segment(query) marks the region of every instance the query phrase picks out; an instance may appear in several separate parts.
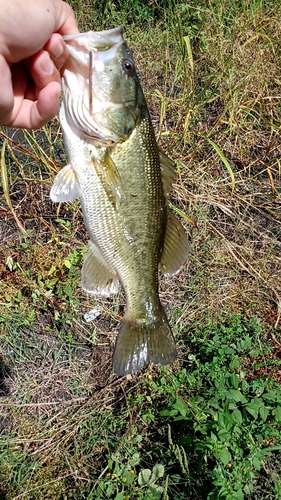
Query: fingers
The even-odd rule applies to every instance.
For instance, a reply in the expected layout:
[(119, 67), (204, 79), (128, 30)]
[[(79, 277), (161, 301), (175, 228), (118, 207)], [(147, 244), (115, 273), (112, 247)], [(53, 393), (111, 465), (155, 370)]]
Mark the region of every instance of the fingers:
[[(8, 126), (22, 128), (33, 129), (37, 129), (41, 127), (49, 121), (57, 114), (59, 107), (59, 98), (61, 89), (60, 82), (60, 75), (49, 55), (46, 51), (42, 51), (24, 64), (20, 63), (11, 66), (7, 65), (7, 72), (3, 63), (0, 57), (0, 70), (1, 74), (0, 87), (0, 123)], [(31, 80), (29, 72), (32, 74), (33, 81)]]
[(49, 121), (58, 113), (59, 107), (59, 100), (61, 89), (60, 83), (54, 81), (50, 83), (40, 91), (38, 96), (38, 100), (32, 103), (30, 110), (30, 120), (29, 124), (27, 128), (37, 129), (41, 127)]
[(61, 35), (60, 36), (57, 32), (51, 36), (51, 37), (45, 46), (44, 49), (48, 52), (56, 67), (56, 68), (60, 70), (64, 65), (69, 57), (69, 50)]
[[(55, 116), (59, 107), (59, 97), (61, 89), (60, 82), (60, 70), (65, 64), (69, 56), (69, 51), (61, 35), (79, 33), (72, 9), (67, 3), (61, 0), (33, 0), (31, 8), (26, 12), (27, 6), (19, 2), (12, 2), (9, 6), (1, 34), (0, 45), (2, 49), (0, 53), (0, 124), (16, 127), (29, 128), (39, 128)], [(39, 50), (46, 41), (49, 40), (43, 50)], [(18, 29), (19, 19), (21, 23), (22, 29)]]
[[(46, 50), (41, 50), (32, 57), (25, 61), (25, 64), (34, 82), (37, 93), (38, 93), (51, 82), (56, 82), (60, 83), (60, 75), (59, 71), (51, 58), (49, 54)], [(33, 98), (30, 96), (26, 95), (25, 98)]]
[(37, 100), (17, 98), (15, 100), (15, 106), (14, 111), (18, 110), (16, 114), (14, 112), (14, 118), (8, 125), (13, 127), (31, 129), (36, 129), (40, 128), (53, 118), (57, 114), (59, 107), (59, 99), (61, 88), (59, 82), (51, 82), (39, 92)]
[(49, 45), (50, 54), (47, 50), (42, 50), (22, 63), (13, 64), (10, 66), (4, 58), (0, 55), (0, 72), (1, 76), (0, 85), (0, 124), (22, 128), (35, 129), (39, 128), (45, 124), (57, 114), (59, 107), (59, 98), (61, 89), (59, 68), (63, 65), (69, 56), (68, 49), (61, 36), (57, 34), (52, 36)]

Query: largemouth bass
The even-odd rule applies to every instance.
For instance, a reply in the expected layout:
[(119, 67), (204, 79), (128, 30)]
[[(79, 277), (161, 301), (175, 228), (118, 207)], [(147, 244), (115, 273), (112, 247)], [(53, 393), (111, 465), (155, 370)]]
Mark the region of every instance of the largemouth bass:
[(158, 294), (158, 269), (168, 276), (178, 271), (186, 258), (189, 244), (183, 227), (167, 207), (166, 199), (174, 179), (174, 166), (172, 161), (158, 149), (146, 102), (137, 77), (133, 57), (123, 38), (122, 27), (111, 30), (64, 36), (71, 55), (63, 70), (63, 101), (60, 114), (65, 146), (69, 162), (56, 176), (51, 192), (51, 201), (58, 202), (80, 199), (85, 224), (90, 237), (89, 247), (82, 269), (82, 288), (91, 294), (108, 296), (117, 292), (121, 282), (126, 298), (126, 311), (118, 335), (113, 356), (113, 369), (118, 376), (134, 372), (150, 361), (162, 364), (171, 364), (176, 358), (175, 342)]

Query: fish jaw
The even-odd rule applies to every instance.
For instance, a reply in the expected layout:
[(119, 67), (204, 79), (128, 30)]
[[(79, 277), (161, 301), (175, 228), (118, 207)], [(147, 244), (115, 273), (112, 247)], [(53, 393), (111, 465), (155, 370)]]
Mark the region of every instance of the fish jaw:
[(87, 49), (88, 51), (93, 50), (105, 50), (109, 47), (113, 45), (123, 41), (123, 29), (121, 25), (117, 27), (109, 30), (103, 30), (98, 32), (90, 31), (84, 33), (64, 35), (63, 38), (66, 42), (66, 43), (70, 43), (70, 47), (74, 43), (74, 47), (79, 44)]

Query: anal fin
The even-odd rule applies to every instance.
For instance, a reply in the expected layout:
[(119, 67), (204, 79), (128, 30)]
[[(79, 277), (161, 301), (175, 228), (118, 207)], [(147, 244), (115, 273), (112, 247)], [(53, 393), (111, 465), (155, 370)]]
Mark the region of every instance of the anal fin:
[(167, 208), (167, 222), (163, 250), (160, 259), (159, 268), (164, 275), (170, 276), (176, 273), (185, 262), (190, 248), (190, 242), (183, 226), (169, 208)]
[(96, 295), (109, 296), (117, 293), (119, 288), (119, 282), (117, 274), (107, 263), (104, 259), (100, 251), (90, 240), (88, 252), (86, 253), (82, 269), (82, 286), (85, 291), (91, 294)]

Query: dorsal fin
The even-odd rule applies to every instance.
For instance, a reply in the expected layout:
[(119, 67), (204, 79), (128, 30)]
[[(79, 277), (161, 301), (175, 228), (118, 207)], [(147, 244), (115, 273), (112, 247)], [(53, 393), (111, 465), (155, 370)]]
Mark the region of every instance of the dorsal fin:
[(162, 179), (164, 195), (167, 197), (171, 190), (176, 175), (175, 166), (174, 162), (162, 151), (160, 149), (159, 154), (160, 164)]

